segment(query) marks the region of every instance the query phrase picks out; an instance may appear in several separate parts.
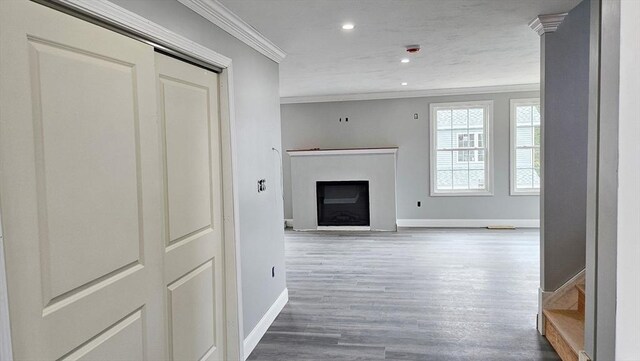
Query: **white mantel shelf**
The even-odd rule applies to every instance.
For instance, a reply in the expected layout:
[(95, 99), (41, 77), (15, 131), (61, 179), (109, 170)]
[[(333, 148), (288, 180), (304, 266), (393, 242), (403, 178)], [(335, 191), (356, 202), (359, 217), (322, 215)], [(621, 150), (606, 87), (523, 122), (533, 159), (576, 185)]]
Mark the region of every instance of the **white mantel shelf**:
[(382, 147), (380, 148), (361, 148), (339, 149), (311, 149), (291, 150), (287, 150), (287, 153), (291, 156), (311, 156), (334, 155), (345, 155), (368, 154), (393, 154), (397, 153), (398, 147)]

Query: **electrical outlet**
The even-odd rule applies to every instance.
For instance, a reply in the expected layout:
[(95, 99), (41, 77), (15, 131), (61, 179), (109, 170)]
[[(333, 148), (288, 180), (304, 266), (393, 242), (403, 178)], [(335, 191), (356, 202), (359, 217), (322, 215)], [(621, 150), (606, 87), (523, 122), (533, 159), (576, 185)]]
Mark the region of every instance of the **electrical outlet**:
[(266, 181), (265, 179), (261, 179), (259, 180), (258, 181), (258, 193), (260, 193), (266, 191)]
[(417, 207), (421, 207), (421, 201), (417, 201)]

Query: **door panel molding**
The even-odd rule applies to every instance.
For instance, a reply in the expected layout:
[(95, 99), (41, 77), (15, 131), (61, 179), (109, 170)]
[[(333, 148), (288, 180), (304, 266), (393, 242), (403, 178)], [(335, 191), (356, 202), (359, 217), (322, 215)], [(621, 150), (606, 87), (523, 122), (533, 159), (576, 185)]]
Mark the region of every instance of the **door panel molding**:
[[(214, 259), (210, 259), (203, 264), (190, 271), (167, 286), (168, 291), (169, 330), (171, 357), (175, 360), (207, 360), (209, 356), (215, 352), (218, 346), (215, 342), (216, 336), (216, 316), (212, 309), (207, 309), (207, 304), (215, 301), (214, 295), (215, 291), (215, 280)], [(206, 317), (202, 317), (202, 312), (198, 313), (197, 311), (205, 311)], [(181, 313), (183, 317), (176, 317), (176, 313)], [(212, 322), (204, 322), (207, 318)], [(192, 300), (198, 300), (194, 304)], [(189, 315), (184, 317), (185, 312)], [(188, 347), (193, 346), (195, 350)]]
[[(141, 360), (145, 359), (143, 329), (142, 325), (144, 314), (144, 309), (140, 308), (135, 311), (92, 338), (66, 355), (60, 358), (61, 361), (82, 360), (96, 360), (109, 358), (114, 359), (122, 359), (129, 357), (133, 354), (139, 355)], [(122, 345), (120, 349), (116, 347)]]
[[(143, 262), (142, 196), (140, 192), (142, 188), (138, 109), (136, 79), (132, 63), (54, 42), (29, 36), (27, 42), (30, 48), (29, 57), (35, 70), (32, 79), (33, 116), (35, 140), (38, 221), (41, 227), (40, 243), (44, 304), (48, 304), (75, 294), (109, 275)], [(112, 101), (111, 113), (96, 114), (92, 121), (78, 117), (78, 111), (70, 108), (61, 110), (56, 108), (57, 104), (72, 104), (75, 100), (84, 103), (83, 108), (89, 108), (106, 101)], [(101, 73), (103, 79), (110, 82), (113, 88), (87, 92), (88, 83), (76, 78)], [(63, 92), (42, 88), (54, 83), (54, 79), (65, 73), (67, 80), (78, 86)], [(98, 191), (118, 205), (119, 212), (114, 214), (101, 204), (102, 199), (94, 199), (90, 195)], [(113, 141), (123, 138), (120, 143), (112, 145), (110, 152), (99, 141), (106, 136)], [(128, 128), (128, 134), (116, 134), (112, 122), (122, 122), (123, 128)], [(81, 130), (83, 138), (68, 139), (68, 129)], [(71, 252), (82, 252), (86, 257), (69, 260), (64, 257)], [(72, 210), (64, 206), (73, 202), (79, 205)], [(88, 222), (87, 217), (99, 218), (101, 222)], [(117, 97), (110, 94), (117, 85), (119, 90)], [(65, 68), (74, 65), (74, 72), (66, 72)], [(87, 168), (77, 167), (80, 158)], [(72, 218), (77, 226), (69, 228), (69, 222)], [(55, 189), (55, 196), (50, 195), (49, 188)], [(101, 168), (104, 172), (94, 172), (95, 168)], [(133, 97), (134, 103), (126, 102)], [(117, 189), (113, 184), (121, 184)]]

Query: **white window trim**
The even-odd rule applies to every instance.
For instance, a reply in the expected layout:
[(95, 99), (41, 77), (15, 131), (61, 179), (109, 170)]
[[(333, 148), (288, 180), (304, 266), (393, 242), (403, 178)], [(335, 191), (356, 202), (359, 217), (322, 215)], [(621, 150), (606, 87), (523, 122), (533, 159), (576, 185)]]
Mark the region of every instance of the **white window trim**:
[(518, 190), (516, 176), (516, 131), (517, 127), (516, 120), (516, 106), (540, 105), (540, 98), (525, 98), (521, 99), (510, 99), (510, 196), (540, 196), (540, 189), (532, 189)]
[[(430, 103), (430, 110), (429, 131), (430, 141), (430, 196), (494, 196), (493, 181), (494, 176), (493, 161), (494, 146), (493, 137), (493, 100), (481, 100), (476, 101), (441, 103)], [(468, 108), (470, 107), (480, 107), (484, 108), (485, 120), (484, 118), (486, 152), (485, 157), (485, 190), (436, 190), (437, 142), (436, 110), (441, 109), (453, 109)]]

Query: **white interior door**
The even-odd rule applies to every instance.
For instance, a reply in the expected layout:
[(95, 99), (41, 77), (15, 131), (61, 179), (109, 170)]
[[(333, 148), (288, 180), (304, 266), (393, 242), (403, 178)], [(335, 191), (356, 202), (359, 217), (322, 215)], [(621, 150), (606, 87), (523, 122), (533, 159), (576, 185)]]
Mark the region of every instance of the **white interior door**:
[(224, 358), (224, 311), (222, 204), (220, 121), (218, 106), (218, 78), (217, 74), (163, 55), (156, 54), (158, 98), (163, 153), (165, 216), (165, 281), (167, 296), (169, 354), (173, 360), (220, 360)]
[[(166, 309), (163, 274), (163, 249), (162, 184), (153, 51), (150, 46), (26, 0), (1, 1), (0, 6), (0, 92), (0, 203), (4, 236), (13, 349), (15, 360), (83, 359), (88, 360), (161, 360), (167, 355), (164, 314)], [(183, 298), (201, 295), (175, 282), (171, 287), (182, 292), (176, 295), (178, 316), (191, 300)], [(187, 278), (206, 284), (213, 275), (204, 271), (210, 264), (203, 261)], [(183, 278), (184, 285), (200, 285)]]

